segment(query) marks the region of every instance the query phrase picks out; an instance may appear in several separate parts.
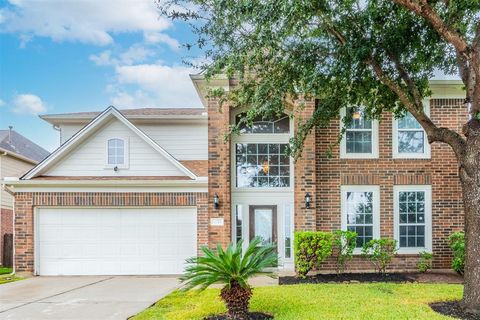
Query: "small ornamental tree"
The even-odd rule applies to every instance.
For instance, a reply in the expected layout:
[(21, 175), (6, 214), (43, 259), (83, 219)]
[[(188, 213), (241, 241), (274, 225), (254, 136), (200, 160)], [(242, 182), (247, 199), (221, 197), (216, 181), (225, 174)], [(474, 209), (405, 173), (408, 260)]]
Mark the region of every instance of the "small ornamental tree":
[(374, 265), (376, 270), (384, 275), (385, 275), (388, 266), (397, 252), (397, 241), (392, 239), (383, 238), (381, 239), (373, 239), (363, 245), (362, 252), (362, 256), (370, 260)]
[(452, 269), (463, 276), (465, 269), (465, 238), (463, 232), (455, 232), (449, 236), (449, 240), (450, 246), (453, 252)]
[(179, 279), (185, 284), (182, 290), (189, 290), (195, 288), (203, 290), (214, 284), (224, 284), (220, 296), (227, 306), (228, 312), (227, 314), (230, 319), (240, 320), (244, 320), (248, 319), (248, 314), (249, 302), (252, 295), (252, 289), (248, 283), (248, 279), (254, 276), (262, 274), (273, 277), (275, 275), (265, 269), (277, 266), (277, 258), (276, 247), (272, 245), (260, 246), (262, 241), (257, 237), (251, 241), (243, 256), (242, 253), (242, 247), (243, 241), (239, 241), (236, 245), (230, 244), (224, 251), (220, 245), (218, 245), (215, 252), (207, 247), (202, 247), (203, 256), (194, 257), (187, 260), (188, 265), (185, 272)]
[[(339, 117), (341, 109), (351, 106), (363, 106), (366, 117), (379, 118), (382, 113), (393, 112), (397, 117), (409, 112), (425, 130), (429, 143), (443, 143), (448, 145), (456, 156), (463, 193), (466, 232), (465, 281), (463, 303), (468, 312), (480, 314), (480, 206), (480, 91), (480, 0), (435, 1), (431, 0), (328, 0), (308, 1), (286, 0), (245, 1), (202, 0), (157, 0), (161, 13), (171, 18), (187, 21), (198, 36), (197, 46), (205, 53), (201, 67), (207, 80), (220, 73), (235, 79), (236, 86), (227, 92), (216, 90), (216, 94), (232, 108), (249, 107), (237, 125), (248, 123), (258, 116), (269, 118), (282, 113), (287, 108), (297, 108), (299, 97), (315, 98), (317, 108), (309, 118), (295, 119), (300, 123), (291, 142), (292, 155), (299, 156), (308, 133), (316, 128), (329, 125), (331, 120)], [(438, 70), (459, 76), (465, 88), (465, 110), (471, 116), (465, 119), (461, 132), (443, 127), (424, 111), (423, 100), (431, 95), (428, 82)], [(232, 132), (238, 132), (238, 127), (232, 126)]]

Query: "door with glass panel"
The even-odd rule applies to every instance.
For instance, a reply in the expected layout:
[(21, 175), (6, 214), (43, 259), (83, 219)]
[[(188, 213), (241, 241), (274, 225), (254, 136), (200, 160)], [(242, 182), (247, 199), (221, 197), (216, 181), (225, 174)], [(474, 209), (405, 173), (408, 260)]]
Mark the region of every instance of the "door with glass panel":
[(262, 240), (262, 245), (272, 244), (277, 246), (277, 206), (271, 206), (263, 205), (259, 206), (255, 205), (256, 206), (249, 206), (249, 219), (250, 223), (249, 230), (249, 239), (251, 240), (259, 236)]

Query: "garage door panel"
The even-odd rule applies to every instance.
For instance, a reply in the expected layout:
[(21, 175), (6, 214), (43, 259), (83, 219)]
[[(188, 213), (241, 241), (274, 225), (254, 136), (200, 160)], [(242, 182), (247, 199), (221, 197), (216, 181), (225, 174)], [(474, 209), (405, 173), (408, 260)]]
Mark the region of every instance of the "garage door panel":
[(49, 208), (39, 210), (36, 220), (37, 226), (37, 272), (42, 275), (124, 275), (147, 274), (178, 274), (183, 271), (185, 259), (196, 254), (196, 208), (171, 208), (155, 209), (145, 208), (131, 209), (119, 208), (107, 209), (103, 208), (75, 209)]

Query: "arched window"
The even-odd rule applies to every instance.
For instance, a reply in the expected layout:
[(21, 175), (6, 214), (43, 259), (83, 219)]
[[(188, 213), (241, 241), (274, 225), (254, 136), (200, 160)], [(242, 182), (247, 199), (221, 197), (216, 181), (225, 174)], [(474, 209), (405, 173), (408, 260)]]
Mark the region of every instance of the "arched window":
[(126, 144), (124, 140), (119, 138), (112, 138), (107, 141), (107, 164), (110, 165), (125, 165), (126, 163), (126, 157), (125, 153), (126, 149)]
[[(242, 122), (240, 125), (240, 134), (284, 134), (290, 132), (290, 120), (288, 116), (284, 114), (271, 120), (266, 120), (261, 116), (259, 116), (253, 120), (252, 126), (248, 126), (247, 123)], [(240, 123), (240, 121), (244, 114), (240, 114), (236, 116), (236, 124)]]

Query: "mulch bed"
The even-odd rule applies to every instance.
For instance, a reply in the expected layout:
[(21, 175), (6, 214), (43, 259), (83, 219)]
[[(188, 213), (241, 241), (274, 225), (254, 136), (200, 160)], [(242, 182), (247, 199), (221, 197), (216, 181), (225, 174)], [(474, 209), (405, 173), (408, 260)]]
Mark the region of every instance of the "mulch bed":
[[(248, 320), (267, 320), (274, 319), (274, 317), (272, 315), (260, 312), (251, 312), (250, 314), (249, 312), (249, 316)], [(228, 317), (224, 314), (220, 314), (222, 315), (215, 315), (209, 316), (204, 318), (204, 320), (228, 320)]]
[(307, 283), (315, 284), (318, 283), (361, 283), (382, 282), (405, 283), (409, 282), (430, 283), (452, 283), (459, 284), (463, 283), (463, 278), (457, 274), (449, 273), (390, 273), (383, 275), (376, 273), (346, 273), (342, 274), (319, 274), (308, 276), (304, 279), (291, 276), (279, 277), (279, 285), (289, 285)]
[(459, 319), (466, 320), (479, 320), (480, 316), (465, 312), (461, 306), (459, 301), (447, 301), (445, 302), (438, 302), (430, 304), (430, 307), (436, 312), (441, 314)]

